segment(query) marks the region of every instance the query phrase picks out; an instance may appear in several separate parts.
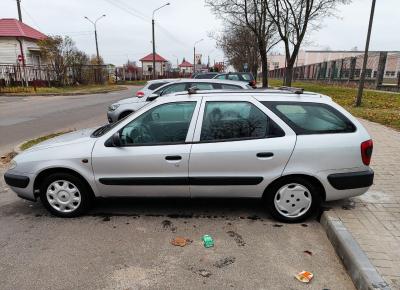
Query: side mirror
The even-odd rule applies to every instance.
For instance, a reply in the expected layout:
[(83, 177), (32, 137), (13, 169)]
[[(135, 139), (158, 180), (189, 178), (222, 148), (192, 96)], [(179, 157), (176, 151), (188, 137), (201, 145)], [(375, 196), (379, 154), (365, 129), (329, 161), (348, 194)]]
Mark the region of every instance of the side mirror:
[(109, 139), (107, 139), (105, 143), (104, 142), (105, 147), (120, 147), (122, 145), (120, 136), (119, 132), (115, 132)]
[(156, 99), (161, 95), (154, 93), (152, 94), (148, 97), (147, 96), (147, 101), (152, 101)]

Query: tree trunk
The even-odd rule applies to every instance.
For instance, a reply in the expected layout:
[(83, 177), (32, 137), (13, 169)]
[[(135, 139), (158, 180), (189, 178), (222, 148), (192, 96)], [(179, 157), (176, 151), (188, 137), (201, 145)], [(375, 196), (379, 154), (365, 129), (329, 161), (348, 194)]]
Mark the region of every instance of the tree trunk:
[(289, 88), (292, 84), (293, 69), (293, 65), (287, 65), (285, 73), (284, 86), (289, 86)]

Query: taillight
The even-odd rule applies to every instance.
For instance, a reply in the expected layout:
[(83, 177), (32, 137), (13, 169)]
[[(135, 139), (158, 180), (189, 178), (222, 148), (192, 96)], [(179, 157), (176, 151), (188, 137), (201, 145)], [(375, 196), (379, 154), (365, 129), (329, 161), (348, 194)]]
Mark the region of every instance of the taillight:
[(253, 80), (249, 82), (249, 85), (253, 87), (254, 88), (256, 88), (256, 82), (257, 81)]
[(140, 98), (144, 96), (144, 92), (140, 91), (136, 92), (136, 97), (139, 97)]
[(369, 165), (370, 164), (373, 148), (373, 142), (372, 140), (368, 140), (361, 143), (361, 154), (362, 160), (365, 165)]

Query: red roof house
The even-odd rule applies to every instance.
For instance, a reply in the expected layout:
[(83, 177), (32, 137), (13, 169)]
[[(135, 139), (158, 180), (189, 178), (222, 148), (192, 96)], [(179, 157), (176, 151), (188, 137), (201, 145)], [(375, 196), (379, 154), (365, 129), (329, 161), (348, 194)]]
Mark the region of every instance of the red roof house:
[(179, 63), (179, 67), (184, 68), (190, 68), (194, 66), (189, 62), (184, 59), (180, 65)]
[[(153, 73), (153, 54), (151, 53), (138, 60), (142, 62), (142, 72), (144, 76), (151, 76)], [(158, 76), (162, 76), (166, 70), (166, 63), (168, 63), (168, 60), (167, 60), (161, 56), (159, 54), (155, 53), (155, 63), (156, 75)]]
[(179, 68), (181, 73), (185, 74), (189, 73), (193, 73), (193, 64), (192, 64), (184, 59), (183, 59), (182, 63), (178, 65)]
[(0, 20), (0, 64), (14, 64), (39, 65), (42, 63), (37, 43), (38, 41), (47, 37), (46, 35), (35, 29), (16, 19), (5, 18)]
[(15, 19), (3, 18), (5, 19), (0, 19), (0, 37), (17, 37), (26, 38), (30, 39), (37, 40), (45, 39), (47, 36), (39, 31)]

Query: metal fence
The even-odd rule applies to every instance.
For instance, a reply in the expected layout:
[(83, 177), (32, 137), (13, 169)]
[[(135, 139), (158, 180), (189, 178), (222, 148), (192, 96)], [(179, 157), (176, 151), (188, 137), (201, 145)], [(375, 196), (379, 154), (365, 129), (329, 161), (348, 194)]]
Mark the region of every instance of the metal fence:
[(65, 70), (57, 71), (47, 66), (29, 66), (0, 64), (0, 87), (17, 86), (56, 86), (82, 84), (101, 84), (112, 78), (115, 69), (111, 69), (104, 65), (83, 65), (66, 67)]
[[(326, 82), (351, 86), (357, 86), (360, 78), (364, 55), (362, 54), (357, 56), (300, 66), (295, 67), (293, 71), (293, 80), (310, 81)], [(373, 52), (368, 55), (365, 86), (369, 88), (387, 90), (400, 91), (400, 52)], [(286, 71), (285, 67), (269, 71), (269, 78), (284, 78)]]

